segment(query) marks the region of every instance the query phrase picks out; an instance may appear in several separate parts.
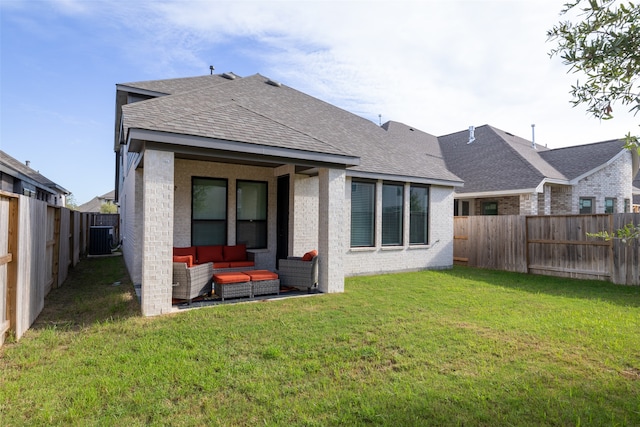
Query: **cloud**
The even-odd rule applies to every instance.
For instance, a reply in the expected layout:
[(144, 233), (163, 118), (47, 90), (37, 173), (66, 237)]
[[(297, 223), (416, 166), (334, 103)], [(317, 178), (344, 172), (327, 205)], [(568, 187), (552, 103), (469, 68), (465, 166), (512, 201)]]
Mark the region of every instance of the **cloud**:
[(568, 91), (576, 76), (566, 74), (565, 66), (547, 56), (552, 45), (546, 42), (546, 30), (558, 21), (562, 2), (549, 0), (507, 1), (433, 1), (419, 2), (345, 1), (268, 2), (248, 1), (221, 2), (193, 1), (122, 2), (87, 2), (60, 0), (55, 3), (65, 14), (90, 15), (101, 21), (115, 22), (112, 44), (148, 78), (165, 78), (206, 73), (211, 62), (220, 71), (238, 71), (237, 67), (261, 73), (376, 122), (379, 114), (388, 119), (402, 121), (437, 135), (464, 129), (468, 126), (488, 123), (528, 138), (531, 123), (556, 146), (610, 139), (638, 129), (634, 119), (623, 114), (613, 122), (601, 123), (570, 107)]

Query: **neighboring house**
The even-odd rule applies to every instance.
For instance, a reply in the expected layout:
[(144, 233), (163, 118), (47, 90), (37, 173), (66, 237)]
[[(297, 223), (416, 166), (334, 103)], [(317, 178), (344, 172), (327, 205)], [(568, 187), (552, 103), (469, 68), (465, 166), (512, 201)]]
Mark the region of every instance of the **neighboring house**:
[(623, 148), (624, 140), (615, 140), (556, 149), (549, 149), (493, 127), (486, 125), (438, 138), (447, 167), (465, 182), (464, 187), (455, 189), (454, 215), (534, 215), (629, 212), (631, 207), (633, 180), (638, 170), (638, 154)]
[(255, 255), (257, 268), (276, 269), (276, 260), (319, 249), (319, 289), (323, 292), (343, 292), (345, 276), (433, 268), (447, 268), (453, 265), (453, 190), (463, 182), (446, 167), (436, 137), (392, 121), (381, 126), (260, 75), (243, 78), (227, 73), (198, 77), (118, 84), (116, 98), (115, 149), (116, 155), (116, 200), (120, 207), (124, 258), (133, 282), (141, 284), (142, 311), (146, 315), (162, 314), (171, 310), (172, 276), (172, 248), (203, 244), (246, 244)]
[(103, 195), (95, 197), (88, 202), (81, 205), (76, 208), (77, 211), (84, 212), (94, 212), (99, 213), (103, 204), (115, 204), (115, 191), (113, 190)]
[(35, 198), (56, 206), (65, 206), (66, 202), (66, 198), (70, 193), (69, 191), (40, 174), (39, 172), (32, 169), (28, 160), (24, 164), (0, 150), (0, 190)]

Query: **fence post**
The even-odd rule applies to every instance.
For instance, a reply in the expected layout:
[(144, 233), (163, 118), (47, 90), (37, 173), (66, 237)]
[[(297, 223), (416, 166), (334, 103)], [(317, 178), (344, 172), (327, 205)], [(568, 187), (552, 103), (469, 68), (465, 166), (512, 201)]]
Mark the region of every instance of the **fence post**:
[(8, 252), (11, 256), (11, 260), (7, 265), (7, 295), (6, 304), (8, 327), (9, 331), (16, 331), (17, 325), (17, 302), (18, 266), (19, 208), (19, 198), (11, 197), (9, 201)]

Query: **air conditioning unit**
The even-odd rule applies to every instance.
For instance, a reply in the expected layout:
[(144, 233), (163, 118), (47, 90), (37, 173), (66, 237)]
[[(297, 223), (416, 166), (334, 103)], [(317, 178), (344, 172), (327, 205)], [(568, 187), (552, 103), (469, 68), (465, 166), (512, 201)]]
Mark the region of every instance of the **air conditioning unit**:
[(90, 226), (89, 243), (89, 255), (106, 255), (111, 254), (111, 249), (113, 241), (113, 236), (114, 232), (112, 226)]

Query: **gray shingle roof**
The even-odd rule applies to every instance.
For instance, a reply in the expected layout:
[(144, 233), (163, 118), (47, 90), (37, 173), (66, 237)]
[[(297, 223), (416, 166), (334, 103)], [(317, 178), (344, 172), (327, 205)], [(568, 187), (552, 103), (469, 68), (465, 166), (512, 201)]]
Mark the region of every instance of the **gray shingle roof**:
[(571, 181), (603, 165), (623, 151), (624, 140), (613, 140), (597, 143), (554, 149), (548, 149), (539, 145), (533, 150), (531, 142), (490, 126), (484, 125), (475, 129), (475, 141), (468, 145), (470, 131), (466, 130), (438, 138), (447, 165), (452, 171), (465, 180), (464, 189), (457, 189), (457, 193), (465, 193), (525, 190), (535, 188), (545, 179), (567, 184)]
[[(360, 165), (350, 169), (364, 172), (415, 177), (460, 182), (459, 178), (447, 169), (434, 141), (434, 137), (422, 132), (405, 133), (401, 124), (383, 128), (370, 121), (284, 85), (278, 87), (266, 83), (269, 79), (257, 74), (249, 77), (230, 80), (217, 76), (206, 76), (189, 83), (182, 79), (125, 84), (154, 91), (175, 92), (170, 96), (164, 96), (123, 106), (123, 114), (125, 131), (132, 128), (219, 139), (260, 145), (322, 153), (361, 157)], [(193, 86), (192, 90), (182, 90)]]
[(157, 80), (123, 83), (119, 85), (170, 95), (187, 92), (194, 90), (201, 89), (208, 86), (227, 82), (229, 80), (218, 74), (210, 75), (191, 77)]
[(529, 189), (537, 187), (544, 178), (566, 179), (562, 174), (542, 159), (539, 152), (546, 149), (538, 145), (535, 151), (530, 142), (490, 126), (485, 125), (475, 128), (475, 141), (469, 144), (469, 131), (467, 130), (439, 137), (439, 142), (447, 167), (465, 181), (464, 188), (458, 189), (457, 193), (469, 193)]
[[(44, 176), (37, 171), (33, 169), (4, 152), (5, 151), (0, 150), (0, 164), (4, 165), (18, 174), (22, 175), (36, 183), (40, 184), (40, 186), (48, 188), (52, 193), (68, 193), (70, 192)], [(16, 177), (22, 179), (22, 177), (18, 176)]]
[(551, 150), (541, 153), (541, 157), (560, 171), (570, 180), (572, 180), (600, 166), (607, 162), (624, 150), (624, 141), (619, 139), (602, 142), (561, 148)]

